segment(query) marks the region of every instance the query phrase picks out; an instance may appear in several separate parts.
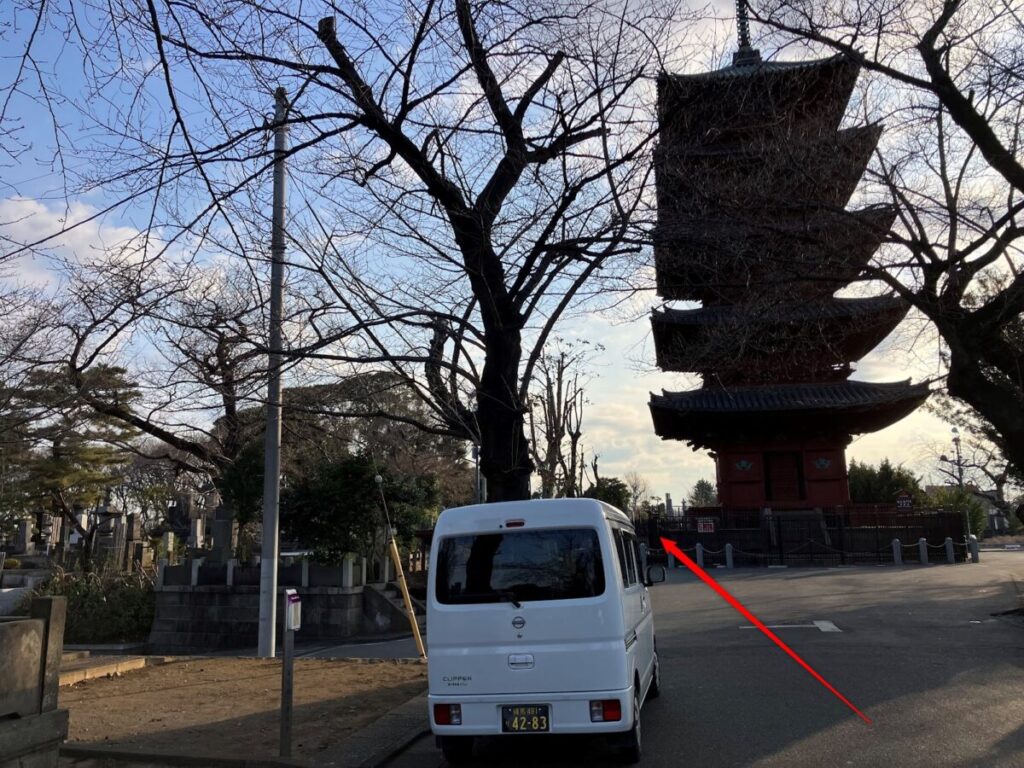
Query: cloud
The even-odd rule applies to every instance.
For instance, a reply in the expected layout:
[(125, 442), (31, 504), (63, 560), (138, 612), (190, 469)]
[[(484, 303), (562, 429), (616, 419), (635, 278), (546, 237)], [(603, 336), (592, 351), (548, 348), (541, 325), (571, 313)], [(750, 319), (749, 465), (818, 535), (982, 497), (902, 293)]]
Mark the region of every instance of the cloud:
[[(135, 254), (141, 233), (136, 228), (108, 223), (107, 217), (97, 215), (100, 209), (78, 200), (65, 205), (22, 197), (0, 198), (0, 259), (4, 269), (3, 276), (23, 284), (41, 286), (52, 285), (61, 263), (79, 263), (117, 255), (130, 257)], [(52, 235), (57, 235), (45, 243), (29, 250), (20, 249)]]

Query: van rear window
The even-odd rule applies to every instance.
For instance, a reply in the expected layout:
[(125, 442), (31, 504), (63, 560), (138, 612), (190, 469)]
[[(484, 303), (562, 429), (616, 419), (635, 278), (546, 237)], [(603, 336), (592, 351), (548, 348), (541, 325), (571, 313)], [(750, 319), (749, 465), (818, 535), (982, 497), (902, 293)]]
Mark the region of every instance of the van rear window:
[(437, 560), (436, 596), (438, 601), (446, 604), (539, 601), (588, 598), (603, 594), (605, 587), (604, 571), (598, 535), (595, 529), (574, 528), (570, 529), (550, 529), (447, 537), (442, 540)]

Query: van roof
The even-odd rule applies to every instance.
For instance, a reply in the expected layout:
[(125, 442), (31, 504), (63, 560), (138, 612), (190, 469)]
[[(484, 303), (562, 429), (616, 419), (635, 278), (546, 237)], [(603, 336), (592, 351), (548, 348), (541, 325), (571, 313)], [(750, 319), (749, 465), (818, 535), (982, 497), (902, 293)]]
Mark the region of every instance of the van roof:
[(592, 525), (606, 519), (632, 527), (632, 523), (622, 511), (602, 501), (588, 498), (563, 498), (559, 499), (540, 499), (480, 504), (448, 509), (441, 513), (434, 530), (435, 535), (483, 531), (495, 531), (503, 529), (507, 520), (523, 520), (526, 528), (549, 527), (587, 524)]

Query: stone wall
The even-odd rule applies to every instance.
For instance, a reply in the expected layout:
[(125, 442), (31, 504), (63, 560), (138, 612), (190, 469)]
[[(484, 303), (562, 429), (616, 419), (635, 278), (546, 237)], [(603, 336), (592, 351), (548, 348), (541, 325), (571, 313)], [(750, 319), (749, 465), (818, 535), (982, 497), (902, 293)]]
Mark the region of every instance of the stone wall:
[[(208, 651), (252, 647), (258, 644), (259, 587), (246, 585), (165, 586), (155, 594), (156, 600), (154, 620), (149, 640), (151, 653), (179, 653), (191, 651)], [(341, 642), (368, 630), (363, 615), (363, 587), (297, 587), (302, 603), (302, 628), (297, 634), (298, 642), (313, 641)]]

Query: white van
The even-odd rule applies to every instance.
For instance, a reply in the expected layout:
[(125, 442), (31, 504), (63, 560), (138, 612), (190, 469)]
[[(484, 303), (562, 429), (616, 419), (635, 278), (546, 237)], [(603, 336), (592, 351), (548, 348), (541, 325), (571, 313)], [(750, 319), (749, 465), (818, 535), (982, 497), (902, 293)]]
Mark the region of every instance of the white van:
[(610, 734), (625, 761), (636, 762), (641, 754), (640, 710), (645, 700), (659, 695), (659, 669), (648, 585), (665, 579), (665, 570), (656, 565), (643, 574), (640, 549), (631, 520), (616, 508), (594, 499), (558, 499), (485, 504), (445, 510), (434, 529), (428, 582), (427, 625), (430, 722), (446, 758), (453, 764), (471, 758), (474, 737), (507, 734)]

